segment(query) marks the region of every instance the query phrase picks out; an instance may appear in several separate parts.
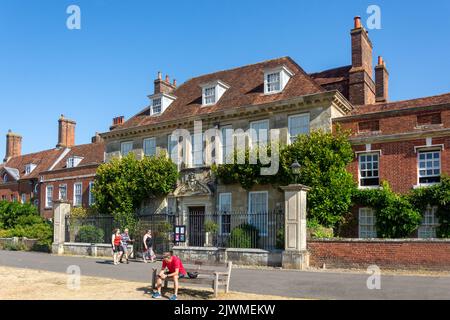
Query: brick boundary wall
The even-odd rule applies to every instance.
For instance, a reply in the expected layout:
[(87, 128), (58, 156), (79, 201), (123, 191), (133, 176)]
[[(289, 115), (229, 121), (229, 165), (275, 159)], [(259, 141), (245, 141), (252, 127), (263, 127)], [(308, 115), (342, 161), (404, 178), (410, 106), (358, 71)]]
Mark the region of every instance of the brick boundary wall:
[(310, 266), (322, 268), (324, 264), (328, 268), (366, 268), (371, 265), (376, 265), (381, 268), (392, 269), (439, 270), (450, 270), (450, 240), (422, 240), (414, 239), (386, 240), (378, 239), (374, 240), (358, 239), (341, 239), (335, 240), (331, 239), (323, 240), (310, 240), (308, 243), (308, 249), (310, 253)]

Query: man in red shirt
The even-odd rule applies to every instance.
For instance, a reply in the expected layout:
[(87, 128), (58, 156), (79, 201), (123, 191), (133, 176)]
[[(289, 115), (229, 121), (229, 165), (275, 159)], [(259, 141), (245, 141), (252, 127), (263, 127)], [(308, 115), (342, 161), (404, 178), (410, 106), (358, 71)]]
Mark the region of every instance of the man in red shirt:
[(161, 270), (158, 276), (157, 283), (156, 282), (157, 287), (157, 291), (151, 296), (156, 299), (161, 298), (161, 292), (162, 282), (168, 277), (173, 279), (174, 285), (174, 295), (169, 300), (177, 300), (178, 289), (179, 285), (177, 279), (187, 277), (187, 273), (179, 257), (173, 255), (173, 251), (163, 253), (163, 261)]

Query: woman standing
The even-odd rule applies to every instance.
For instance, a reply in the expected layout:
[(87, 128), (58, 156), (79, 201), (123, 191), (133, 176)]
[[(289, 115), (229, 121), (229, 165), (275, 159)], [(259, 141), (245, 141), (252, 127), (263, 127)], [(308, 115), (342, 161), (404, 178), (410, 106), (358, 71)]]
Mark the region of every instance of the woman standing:
[(123, 250), (121, 244), (121, 240), (122, 238), (120, 233), (120, 229), (115, 229), (113, 234), (112, 237), (112, 241), (113, 255), (114, 265), (118, 265), (119, 263), (119, 261), (123, 253)]
[(150, 256), (150, 261), (153, 263), (156, 257), (153, 250), (153, 241), (152, 234), (151, 230), (148, 230), (146, 234), (144, 235), (143, 240), (144, 248), (143, 259), (146, 264), (147, 262), (146, 256)]

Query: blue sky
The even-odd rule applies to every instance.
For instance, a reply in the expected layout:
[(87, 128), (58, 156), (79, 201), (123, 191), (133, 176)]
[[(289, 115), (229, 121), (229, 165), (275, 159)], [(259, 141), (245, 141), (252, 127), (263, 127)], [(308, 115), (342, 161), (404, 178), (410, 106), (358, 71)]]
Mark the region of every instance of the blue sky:
[[(158, 70), (181, 83), (194, 76), (283, 56), (292, 56), (308, 73), (351, 63), (349, 34), (354, 15), (361, 15), (364, 23), (368, 19), (367, 7), (372, 4), (380, 5), (382, 30), (370, 30), (370, 36), (374, 45), (374, 56), (383, 55), (390, 72), (390, 100), (399, 100), (450, 92), (450, 18), (450, 4), (449, 0), (435, 1), (302, 1), (231, 0), (221, 1), (161, 1), (139, 0), (128, 1), (110, 0), (0, 0), (0, 159), (4, 156), (6, 131), (10, 129), (23, 135), (23, 152), (28, 153), (55, 147), (57, 140), (57, 120), (60, 114), (77, 121), (76, 143), (88, 143), (95, 132), (106, 132), (114, 116), (123, 115), (128, 118), (146, 106)], [(68, 30), (66, 26), (67, 7), (74, 4), (81, 8), (81, 30)]]

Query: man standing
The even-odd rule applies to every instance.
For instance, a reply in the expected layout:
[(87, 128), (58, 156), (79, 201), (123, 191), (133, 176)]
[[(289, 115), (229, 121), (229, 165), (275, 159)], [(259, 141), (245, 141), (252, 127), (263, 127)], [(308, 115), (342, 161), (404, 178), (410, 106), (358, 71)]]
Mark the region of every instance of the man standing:
[(186, 271), (179, 257), (173, 255), (173, 251), (163, 253), (163, 258), (162, 267), (158, 277), (156, 285), (158, 291), (153, 293), (152, 297), (156, 299), (161, 298), (161, 292), (162, 282), (167, 278), (172, 278), (174, 285), (174, 295), (171, 296), (169, 300), (177, 300), (178, 290), (179, 286), (178, 279), (187, 277)]

